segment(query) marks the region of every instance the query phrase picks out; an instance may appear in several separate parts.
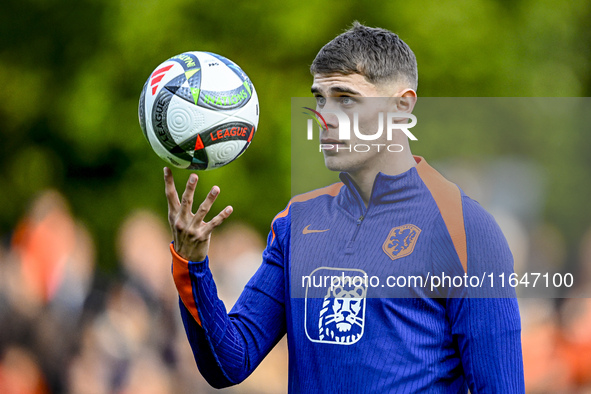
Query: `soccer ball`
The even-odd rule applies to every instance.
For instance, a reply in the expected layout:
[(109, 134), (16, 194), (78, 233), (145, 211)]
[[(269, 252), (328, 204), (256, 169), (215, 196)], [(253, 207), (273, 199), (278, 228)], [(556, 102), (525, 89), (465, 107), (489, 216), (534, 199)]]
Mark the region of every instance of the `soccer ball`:
[(208, 170), (218, 168), (227, 164), (239, 157), (249, 146), (256, 131), (259, 117), (258, 97), (252, 82), (239, 66), (225, 57), (210, 52), (186, 52), (166, 60), (155, 69), (146, 82), (141, 93), (139, 104), (139, 122), (144, 135), (155, 152), (168, 163), (177, 167), (196, 170)]

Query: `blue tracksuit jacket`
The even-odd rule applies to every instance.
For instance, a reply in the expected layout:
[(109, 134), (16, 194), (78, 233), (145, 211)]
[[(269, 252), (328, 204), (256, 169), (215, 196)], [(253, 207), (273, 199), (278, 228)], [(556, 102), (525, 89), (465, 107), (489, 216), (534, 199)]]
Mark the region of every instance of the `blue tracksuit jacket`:
[(180, 296), (180, 308), (187, 335), (201, 373), (215, 388), (238, 384), (249, 375), (284, 334), (288, 335), (289, 357), (289, 391), (296, 393), (466, 393), (469, 388), (472, 393), (523, 393), (524, 388), (519, 311), (513, 290), (490, 281), (504, 274), (506, 279), (513, 271), (513, 261), (506, 240), (492, 217), (455, 185), (446, 180), (420, 157), (416, 157), (417, 166), (397, 176), (377, 175), (367, 208), (347, 174), (341, 174), (341, 183), (295, 197), (273, 221), (261, 267), (248, 283), (229, 315), (219, 298), (207, 262), (188, 262), (176, 254), (172, 245), (174, 279)]

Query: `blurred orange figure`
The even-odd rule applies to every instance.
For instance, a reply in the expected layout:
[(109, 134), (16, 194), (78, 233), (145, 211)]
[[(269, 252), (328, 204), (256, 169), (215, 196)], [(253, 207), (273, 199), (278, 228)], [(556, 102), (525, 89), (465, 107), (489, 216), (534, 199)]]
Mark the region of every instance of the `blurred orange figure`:
[(562, 317), (563, 325), (562, 334), (558, 344), (559, 356), (569, 368), (569, 377), (573, 386), (578, 389), (591, 389), (591, 299), (574, 298), (566, 301), (562, 308)]
[(42, 193), (34, 202), (28, 214), (17, 226), (12, 242), (12, 246), (21, 263), (21, 271), (26, 293), (36, 298), (43, 303), (49, 302), (55, 294), (63, 277), (64, 270), (68, 259), (75, 247), (75, 223), (69, 211), (68, 205), (63, 196), (58, 191), (50, 190)]
[(36, 362), (29, 352), (17, 346), (8, 348), (4, 356), (0, 361), (0, 392), (4, 394), (45, 394), (49, 393), (45, 380)]

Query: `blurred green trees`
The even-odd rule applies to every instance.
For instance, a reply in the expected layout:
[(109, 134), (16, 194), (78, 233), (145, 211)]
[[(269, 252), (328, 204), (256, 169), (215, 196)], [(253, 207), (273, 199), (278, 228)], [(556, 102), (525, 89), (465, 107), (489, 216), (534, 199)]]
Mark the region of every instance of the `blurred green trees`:
[[(580, 0), (565, 2), (557, 0), (464, 0), (451, 3), (424, 1), (318, 1), (248, 2), (80, 0), (4, 0), (0, 16), (0, 190), (0, 224), (2, 233), (8, 236), (38, 190), (51, 187), (62, 191), (71, 203), (75, 215), (89, 225), (98, 242), (100, 265), (108, 271), (116, 267), (113, 236), (123, 218), (136, 206), (157, 210), (165, 219), (166, 205), (163, 191), (162, 168), (165, 164), (152, 152), (141, 133), (137, 119), (137, 103), (142, 86), (154, 67), (170, 56), (189, 50), (212, 51), (231, 58), (245, 70), (257, 88), (261, 109), (259, 128), (251, 147), (239, 160), (219, 170), (200, 174), (197, 201), (216, 183), (222, 190), (216, 209), (231, 203), (235, 207), (234, 219), (249, 222), (265, 235), (272, 217), (286, 205), (290, 192), (290, 98), (308, 96), (311, 78), (307, 69), (319, 48), (355, 21), (396, 31), (414, 50), (419, 61), (419, 96), (590, 96), (591, 29), (591, 2)], [(513, 136), (502, 130), (500, 137), (487, 140), (487, 152), (495, 154), (526, 154), (543, 163), (548, 173), (549, 193), (546, 211), (547, 218), (559, 226), (573, 243), (591, 220), (591, 210), (583, 211), (589, 191), (591, 137), (577, 130), (558, 139), (539, 129), (539, 135)], [(445, 142), (434, 144), (426, 137), (412, 148), (432, 160), (452, 156), (477, 157), (482, 151), (475, 139), (469, 145), (454, 146), (453, 129)], [(189, 172), (174, 169), (178, 189), (182, 191)]]

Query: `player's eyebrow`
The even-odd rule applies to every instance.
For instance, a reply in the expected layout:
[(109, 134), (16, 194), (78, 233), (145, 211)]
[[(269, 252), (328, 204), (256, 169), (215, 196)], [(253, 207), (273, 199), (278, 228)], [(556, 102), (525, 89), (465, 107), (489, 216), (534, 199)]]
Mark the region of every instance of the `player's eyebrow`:
[[(339, 94), (348, 94), (360, 96), (362, 95), (357, 91), (345, 86), (333, 86), (328, 89), (328, 93), (332, 95)], [(311, 90), (312, 94), (322, 94), (321, 90), (316, 86), (312, 85)]]

